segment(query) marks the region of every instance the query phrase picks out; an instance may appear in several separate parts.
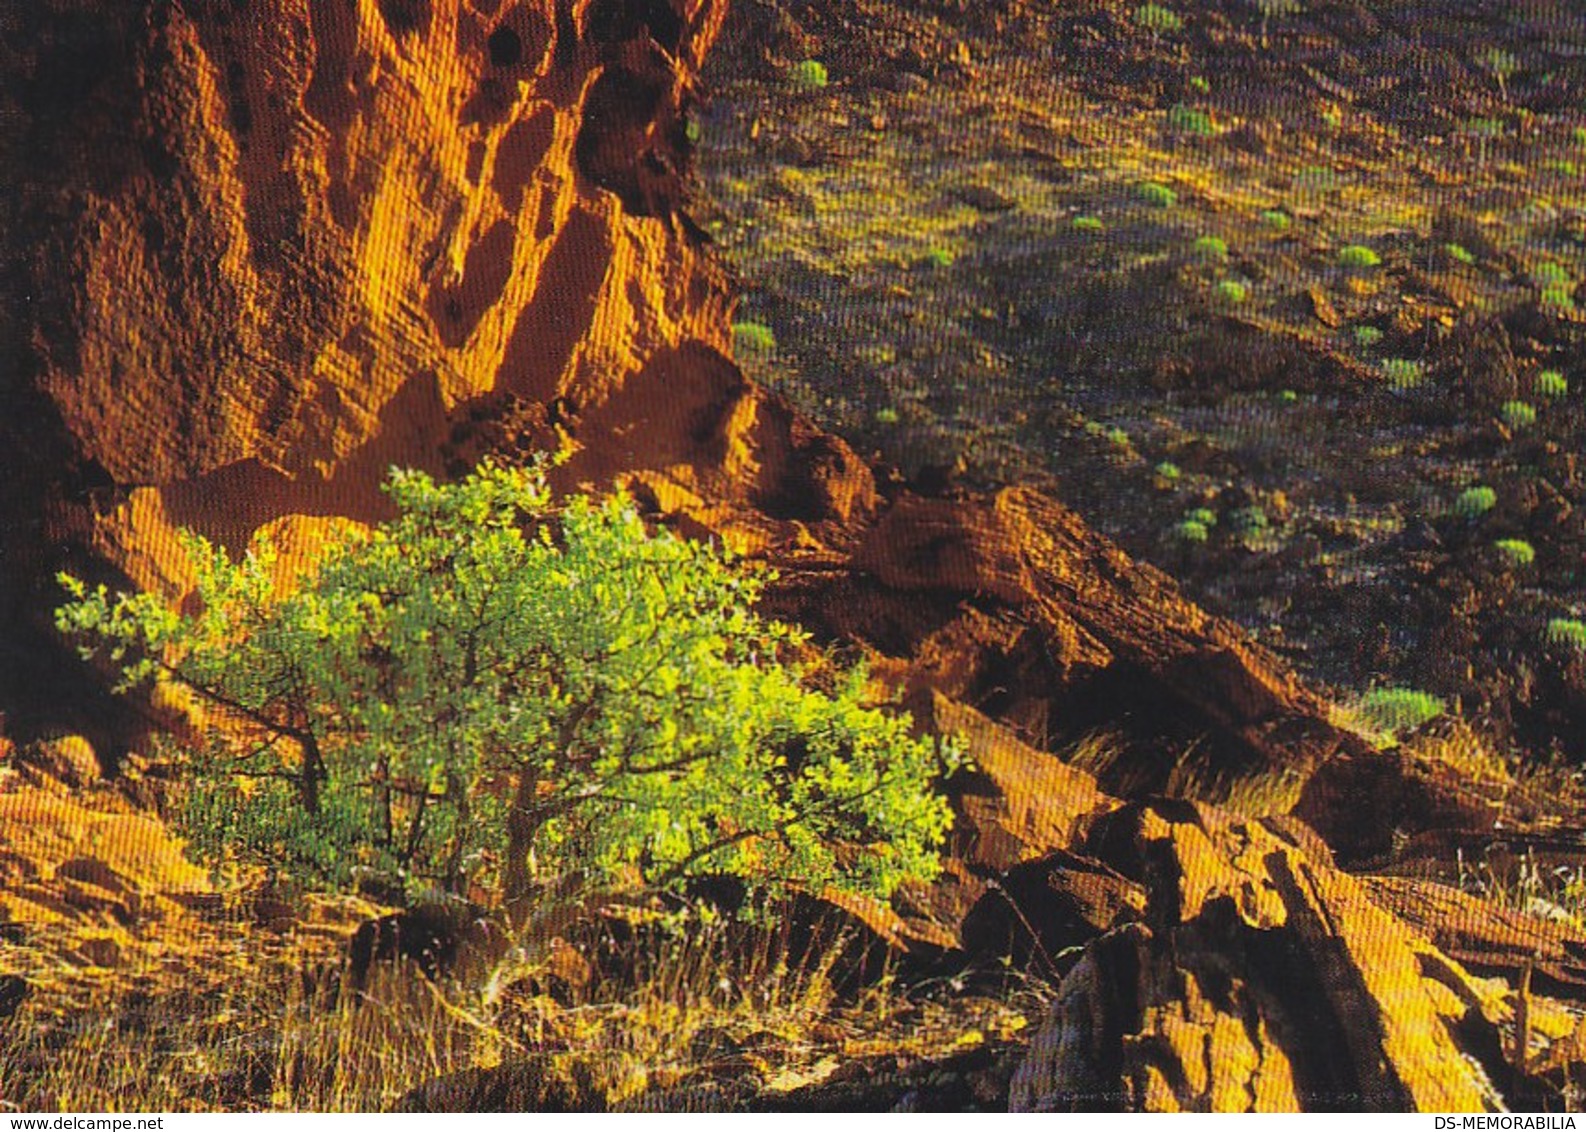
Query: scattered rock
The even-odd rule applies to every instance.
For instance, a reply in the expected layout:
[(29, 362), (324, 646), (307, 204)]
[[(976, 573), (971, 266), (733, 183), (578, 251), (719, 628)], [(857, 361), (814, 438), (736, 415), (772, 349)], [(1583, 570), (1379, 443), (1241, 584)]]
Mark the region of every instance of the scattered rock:
[(91, 744), (80, 735), (69, 735), (37, 742), (22, 749), (21, 761), (26, 765), (41, 771), (70, 788), (79, 789), (98, 781), (101, 773), (101, 764)]
[(430, 979), (479, 977), (508, 951), (509, 939), (505, 926), (487, 910), (464, 900), (429, 902), (363, 923), (354, 933), (348, 943), (349, 975), (353, 988), (365, 987), (374, 964), (410, 960)]
[(587, 1113), (609, 1111), (615, 1083), (625, 1080), (626, 1067), (614, 1057), (609, 1065), (582, 1057), (537, 1054), (514, 1058), (490, 1069), (471, 1069), (443, 1076), (417, 1087), (400, 1099), (389, 1111), (401, 1113), (522, 1112), (555, 1113)]

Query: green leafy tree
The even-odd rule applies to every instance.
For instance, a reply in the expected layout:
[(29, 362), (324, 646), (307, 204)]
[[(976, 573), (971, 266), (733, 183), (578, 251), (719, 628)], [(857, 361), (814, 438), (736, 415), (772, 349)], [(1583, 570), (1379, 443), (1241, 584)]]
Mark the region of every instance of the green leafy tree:
[(677, 887), (694, 875), (733, 875), (762, 891), (825, 887), (884, 898), (906, 879), (932, 877), (951, 812), (930, 781), (959, 762), (953, 746), (910, 736), (908, 718), (868, 704), (865, 675), (794, 663), (807, 644), (801, 633), (752, 612), (763, 583), (708, 546), (648, 530), (623, 499), (553, 501), (542, 472), (486, 465), (460, 483), (444, 487), (419, 472), (394, 472), (388, 486), (397, 517), (331, 547), (320, 568), (285, 595), (274, 582), (277, 549), (265, 537), (238, 562), (197, 536), (185, 536), (197, 573), (196, 613), (180, 616), (154, 595), (114, 595), (63, 576), (72, 599), (56, 613), (60, 628), (107, 652), (130, 683), (175, 680), (212, 704), (216, 727), (192, 750), (185, 827), (208, 855), (277, 866), (309, 882), (343, 884), (368, 876), (410, 888), (496, 886), (510, 913), (545, 892)]

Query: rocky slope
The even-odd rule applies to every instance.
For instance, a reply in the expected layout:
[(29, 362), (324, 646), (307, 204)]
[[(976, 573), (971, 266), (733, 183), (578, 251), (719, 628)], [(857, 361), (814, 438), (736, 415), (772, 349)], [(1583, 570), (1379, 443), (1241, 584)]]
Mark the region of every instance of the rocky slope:
[[(86, 673), (48, 642), (53, 570), (63, 564), (179, 594), (186, 571), (172, 531), (185, 524), (237, 546), (260, 524), (289, 515), (379, 517), (378, 483), (392, 462), (454, 471), (487, 452), (572, 447), (562, 485), (620, 486), (685, 534), (715, 536), (782, 569), (771, 610), (870, 655), (881, 674), (913, 693), (923, 724), (970, 734), (980, 770), (958, 784), (963, 821), (949, 879), (881, 924), (901, 943), (1072, 952), (1054, 1015), (1013, 1092), (1027, 1106), (1485, 1108), (1532, 1096), (1528, 1076), (1567, 1064), (1568, 1018), (1468, 974), (1440, 950), (1468, 941), (1437, 909), (1347, 877), (1295, 809), (1348, 861), (1368, 858), (1393, 831), (1486, 835), (1506, 811), (1331, 724), (1327, 705), (1230, 623), (1208, 616), (1054, 500), (1022, 487), (978, 496), (880, 478), (847, 447), (747, 380), (730, 356), (730, 292), (682, 207), (695, 77), (727, 14), (725, 0), (388, 0), (104, 6), (53, 0), (0, 16), (0, 113), (9, 152), (0, 199), (0, 391), (3, 707), (18, 737), (83, 730), (113, 770), (136, 727), (107, 714)], [(0, 824), (9, 915), (26, 920), (49, 884), (154, 893), (198, 885), (152, 840), (149, 858), (88, 867), (32, 827), (79, 822), (58, 792), (8, 783), (0, 797), (35, 816)], [(1118, 729), (1126, 754), (1092, 776), (1049, 753), (1067, 738), (1104, 724)], [(1135, 801), (1169, 791), (1260, 811), (1242, 819), (1202, 803)], [(1522, 959), (1498, 946), (1485, 952), (1488, 971), (1517, 981)], [(1568, 954), (1569, 930), (1524, 922)], [(1534, 1058), (1504, 1052), (1530, 1035), (1549, 1045)], [(1351, 795), (1370, 783), (1376, 809)]]

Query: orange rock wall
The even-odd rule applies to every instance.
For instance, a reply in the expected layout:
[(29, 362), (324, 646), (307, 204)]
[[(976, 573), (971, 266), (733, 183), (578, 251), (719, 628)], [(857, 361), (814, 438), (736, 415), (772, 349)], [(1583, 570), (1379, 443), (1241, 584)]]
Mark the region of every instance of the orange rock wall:
[(53, 0), (0, 14), (0, 123), (8, 154), (0, 190), (0, 419), (5, 596), (0, 612), (12, 677), (18, 677), (21, 624), (36, 630), (63, 547), (107, 560), (145, 586), (181, 575), (168, 530), (179, 522), (234, 540), (284, 512), (376, 514), (379, 482), (390, 463), (438, 466), (460, 420), (510, 396), (590, 412), (638, 375), (700, 370), (714, 400), (743, 381), (726, 359), (726, 291), (676, 216), (693, 78), (725, 15), (725, 0), (221, 0), (114, 4)]

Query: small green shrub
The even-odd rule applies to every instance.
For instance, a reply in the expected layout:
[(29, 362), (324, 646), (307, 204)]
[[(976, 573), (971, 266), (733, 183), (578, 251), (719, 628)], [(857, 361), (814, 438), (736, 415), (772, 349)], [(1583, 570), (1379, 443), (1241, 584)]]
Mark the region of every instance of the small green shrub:
[(1544, 639), (1547, 645), (1554, 648), (1581, 653), (1586, 652), (1586, 623), (1576, 619), (1556, 618), (1549, 621), (1544, 632)]
[(1174, 527), (1174, 534), (1176, 538), (1183, 542), (1200, 544), (1208, 542), (1209, 536), (1208, 526), (1193, 519), (1185, 518)]
[(1447, 243), (1443, 245), (1444, 252), (1451, 259), (1466, 266), (1475, 265), (1476, 257), (1462, 245), (1455, 243)]
[(1379, 328), (1369, 325), (1361, 325), (1353, 328), (1352, 334), (1357, 345), (1363, 349), (1368, 349), (1380, 343), (1383, 337), (1383, 333)]
[(1538, 396), (1550, 398), (1560, 398), (1566, 396), (1568, 392), (1568, 382), (1560, 371), (1553, 369), (1547, 369), (1540, 372), (1535, 379), (1534, 390)]
[(1497, 504), (1497, 497), (1494, 489), (1484, 485), (1478, 485), (1465, 490), (1455, 499), (1454, 510), (1458, 516), (1468, 519), (1475, 519), (1493, 510)]
[(1536, 409), (1527, 402), (1516, 400), (1512, 400), (1504, 403), (1499, 410), (1499, 416), (1510, 428), (1515, 429), (1527, 428), (1535, 424), (1537, 419)]
[(1193, 249), (1195, 256), (1203, 260), (1220, 262), (1226, 260), (1228, 253), (1227, 243), (1222, 238), (1212, 235), (1204, 235), (1194, 240)]
[(956, 258), (953, 252), (945, 248), (937, 247), (932, 249), (925, 255), (925, 263), (935, 269), (944, 269), (952, 266)]
[(1101, 219), (1093, 215), (1081, 215), (1075, 217), (1072, 222), (1072, 226), (1075, 231), (1089, 233), (1098, 233), (1104, 231), (1105, 225)]
[(1204, 111), (1180, 102), (1169, 111), (1168, 122), (1177, 130), (1199, 136), (1214, 136), (1216, 129), (1209, 115)]
[(1146, 182), (1138, 186), (1138, 194), (1145, 202), (1155, 207), (1166, 209), (1175, 206), (1178, 199), (1177, 195), (1171, 188), (1158, 182)]
[(1185, 516), (1186, 521), (1197, 523), (1207, 528), (1215, 527), (1218, 522), (1218, 516), (1211, 508), (1201, 507), (1189, 511)]
[(1580, 167), (1576, 162), (1565, 159), (1550, 159), (1542, 162), (1542, 167), (1545, 171), (1559, 174), (1569, 177), (1575, 177), (1580, 175)]
[(1539, 286), (1545, 287), (1550, 285), (1567, 284), (1572, 283), (1572, 278), (1568, 270), (1560, 264), (1550, 261), (1544, 261), (1533, 268), (1531, 273), (1533, 281)]
[(1292, 389), (1284, 389), (1278, 392), (1277, 397), (1280, 402), (1284, 404), (1293, 404), (1298, 402), (1299, 397), (1298, 392)]
[(1479, 158), (1484, 164), (1487, 156), (1487, 145), (1490, 140), (1503, 137), (1507, 129), (1503, 120), (1494, 118), (1474, 117), (1464, 123), (1465, 132), (1478, 139)]
[(1288, 231), (1292, 223), (1292, 219), (1288, 213), (1279, 209), (1268, 209), (1260, 212), (1260, 218), (1266, 226), (1276, 232), (1282, 233)]
[(1209, 94), (1212, 88), (1208, 80), (1202, 76), (1197, 75), (1191, 77), (1188, 81), (1188, 85), (1191, 90), (1201, 94)]
[(1235, 306), (1245, 303), (1249, 296), (1248, 286), (1236, 280), (1222, 280), (1216, 285), (1215, 292), (1217, 299), (1226, 305)]
[(1501, 96), (1507, 101), (1507, 79), (1519, 69), (1519, 62), (1512, 53), (1495, 47), (1489, 47), (1478, 58), (1479, 65), (1493, 75), (1499, 86)]
[(1373, 689), (1365, 693), (1352, 705), (1354, 713), (1373, 729), (1396, 737), (1401, 733), (1415, 728), (1443, 714), (1445, 709), (1444, 702), (1427, 693), (1408, 688), (1389, 687)]
[(740, 354), (768, 354), (776, 351), (777, 343), (774, 333), (770, 327), (757, 321), (740, 321), (731, 325), (735, 351)]
[(793, 66), (788, 73), (792, 84), (804, 90), (817, 90), (825, 88), (829, 82), (829, 73), (827, 67), (817, 59), (806, 59)]
[(1106, 440), (1115, 447), (1127, 448), (1132, 444), (1128, 433), (1120, 427), (1114, 426), (1106, 430), (1104, 434)]
[(1536, 555), (1534, 547), (1526, 540), (1510, 538), (1497, 540), (1494, 544), (1495, 548), (1511, 568), (1518, 568), (1528, 566), (1534, 563)]
[(1385, 377), (1391, 387), (1397, 390), (1405, 390), (1417, 388), (1425, 379), (1425, 364), (1414, 359), (1394, 358), (1386, 358), (1381, 364)]
[(1341, 265), (1348, 268), (1373, 268), (1381, 265), (1381, 260), (1377, 253), (1368, 246), (1356, 244), (1344, 247), (1339, 253), (1338, 260)]
[(1182, 29), (1184, 21), (1173, 11), (1156, 3), (1147, 3), (1137, 7), (1134, 11), (1134, 20), (1141, 27), (1151, 32), (1154, 40), (1164, 33), (1176, 32)]
[(1269, 526), (1269, 519), (1261, 507), (1252, 505), (1235, 510), (1230, 516), (1230, 526), (1238, 535), (1253, 536), (1266, 530)]
[(1544, 288), (1540, 296), (1540, 302), (1542, 306), (1567, 311), (1573, 311), (1575, 307), (1572, 284), (1553, 284)]
[(1157, 477), (1169, 482), (1176, 482), (1181, 478), (1182, 474), (1181, 470), (1175, 463), (1164, 461), (1156, 465), (1154, 471)]
[(1573, 141), (1577, 146), (1586, 147), (1586, 126), (1578, 126), (1573, 129), (1571, 136)]

